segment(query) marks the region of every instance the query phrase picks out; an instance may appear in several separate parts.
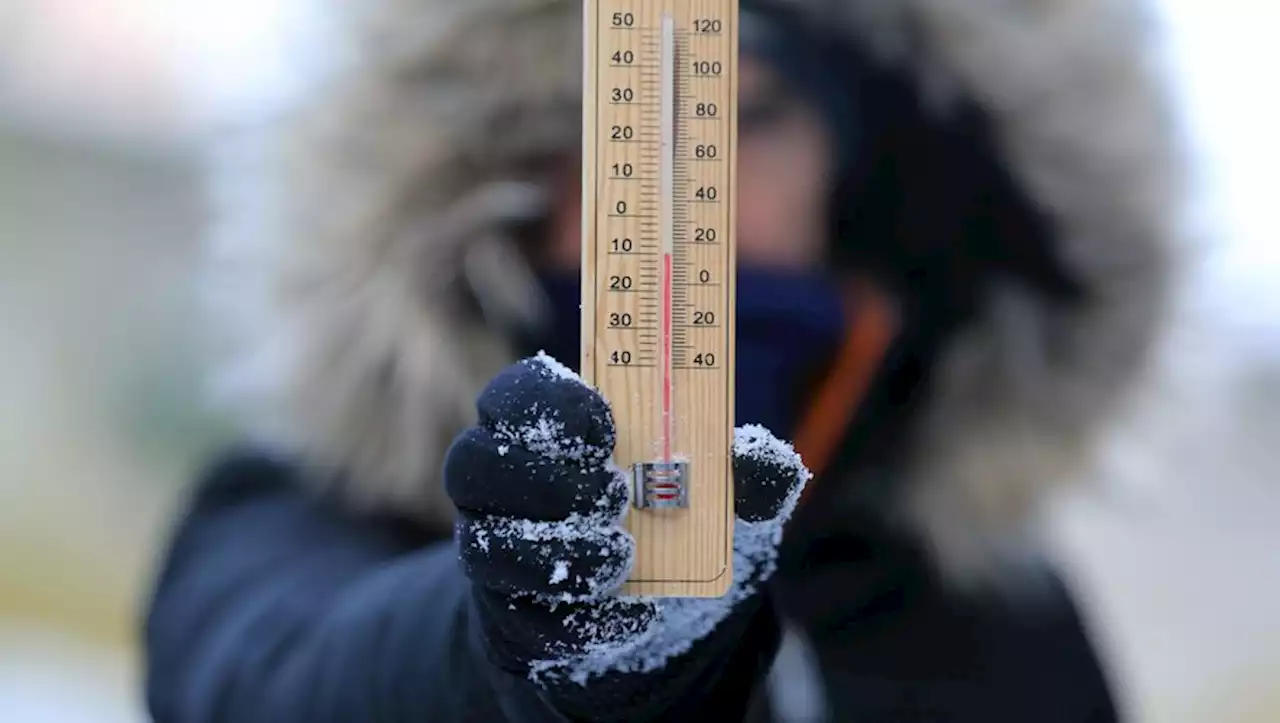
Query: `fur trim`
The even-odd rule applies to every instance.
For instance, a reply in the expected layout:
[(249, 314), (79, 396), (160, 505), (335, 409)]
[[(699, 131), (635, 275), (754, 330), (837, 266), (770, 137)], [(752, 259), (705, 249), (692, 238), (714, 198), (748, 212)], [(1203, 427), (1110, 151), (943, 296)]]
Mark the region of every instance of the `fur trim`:
[[(544, 164), (552, 157), (579, 152), (581, 0), (363, 0), (341, 6), (348, 62), (273, 129), (251, 156), (257, 161), (227, 177), (241, 198), (229, 204), (219, 236), (238, 300), (249, 310), (231, 381), (269, 437), (323, 469), (348, 472), (341, 490), (364, 507), (389, 507), (443, 523), (451, 516), (435, 474), (452, 435), (470, 421), (475, 393), (511, 357), (495, 329), (528, 315), (537, 296), (506, 231), (512, 223), (537, 214)], [(794, 1), (844, 24), (880, 57), (910, 69), (939, 113), (956, 92), (975, 99), (993, 115), (1006, 154), (1020, 181), (1057, 223), (1064, 257), (1097, 297), (1084, 311), (1057, 309), (1014, 286), (997, 290), (986, 318), (952, 346), (918, 438), (906, 516), (930, 541), (945, 569), (964, 581), (981, 578), (1017, 549), (1047, 491), (1087, 475), (1092, 448), (1142, 370), (1163, 319), (1176, 234), (1177, 159), (1144, 17), (1121, 0), (898, 0), (894, 2)]]
[(1150, 37), (1138, 7), (1113, 0), (920, 0), (902, 5), (899, 26), (881, 46), (903, 50), (902, 38), (915, 38), (911, 52), (920, 74), (943, 93), (959, 89), (992, 112), (1013, 172), (1057, 225), (1061, 252), (1075, 275), (1097, 296), (1091, 307), (1068, 311), (1052, 307), (1014, 286), (997, 290), (986, 319), (952, 346), (919, 439), (908, 517), (924, 530), (945, 571), (964, 581), (986, 578), (1024, 555), (1022, 541), (1032, 534), (1040, 502), (1056, 487), (1085, 479), (1092, 471), (1094, 445), (1129, 401), (1166, 319), (1178, 228), (1180, 187), (1170, 119), (1164, 106)]

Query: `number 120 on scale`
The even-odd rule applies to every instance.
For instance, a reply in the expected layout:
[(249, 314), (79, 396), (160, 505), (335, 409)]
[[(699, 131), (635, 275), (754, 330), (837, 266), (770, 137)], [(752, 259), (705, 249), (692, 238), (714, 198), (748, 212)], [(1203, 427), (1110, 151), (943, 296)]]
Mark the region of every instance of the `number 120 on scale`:
[(616, 461), (633, 476), (633, 508), (627, 523), (639, 546), (630, 591), (658, 595), (719, 595), (731, 579), (732, 487), (730, 455), (733, 433), (734, 227), (737, 90), (737, 0), (587, 0), (585, 21), (584, 126), (583, 373), (610, 400), (619, 432)]

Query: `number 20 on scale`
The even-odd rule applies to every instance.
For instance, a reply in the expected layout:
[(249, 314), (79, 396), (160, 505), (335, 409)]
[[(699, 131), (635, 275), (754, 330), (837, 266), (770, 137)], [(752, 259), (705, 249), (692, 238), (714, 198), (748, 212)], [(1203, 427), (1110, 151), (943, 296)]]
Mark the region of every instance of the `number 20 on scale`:
[(637, 542), (636, 564), (627, 586), (635, 594), (697, 596), (722, 595), (731, 581), (733, 507), (731, 451), (733, 431), (735, 204), (738, 10), (736, 0), (586, 0), (585, 11), (583, 186), (583, 374), (610, 402), (619, 434), (614, 459), (633, 478), (632, 507), (626, 523)]

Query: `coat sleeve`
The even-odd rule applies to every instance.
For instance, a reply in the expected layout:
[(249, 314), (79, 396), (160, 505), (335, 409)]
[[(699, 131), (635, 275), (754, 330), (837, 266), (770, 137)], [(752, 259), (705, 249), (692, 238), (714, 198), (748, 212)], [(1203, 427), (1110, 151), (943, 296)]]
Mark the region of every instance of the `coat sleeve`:
[[(289, 469), (259, 456), (236, 456), (220, 463), (202, 480), (166, 551), (145, 618), (146, 690), (148, 708), (155, 723), (332, 723), (356, 721), (395, 723), (400, 721), (550, 723), (584, 720), (582, 707), (572, 719), (526, 678), (507, 673), (490, 664), (473, 618), (471, 595), (451, 541), (425, 542), (420, 532), (393, 522), (355, 519), (306, 496), (289, 483)], [(756, 641), (745, 655), (740, 644), (724, 650), (712, 666), (699, 666), (701, 680), (666, 681), (664, 701), (645, 720), (685, 720), (706, 705), (746, 707), (748, 695), (765, 672), (775, 640), (764, 623), (749, 625), (744, 639)]]

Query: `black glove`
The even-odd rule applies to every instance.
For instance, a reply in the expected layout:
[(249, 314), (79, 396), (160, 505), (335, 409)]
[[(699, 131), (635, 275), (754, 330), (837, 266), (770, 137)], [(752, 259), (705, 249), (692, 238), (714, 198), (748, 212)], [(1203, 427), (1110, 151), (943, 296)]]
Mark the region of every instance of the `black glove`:
[(621, 524), (630, 502), (628, 478), (611, 459), (616, 437), (609, 404), (574, 373), (545, 354), (513, 365), (498, 375), (478, 398), (479, 423), (458, 436), (444, 463), (446, 488), (459, 511), (456, 533), (465, 572), (473, 582), (476, 607), (493, 662), (509, 672), (530, 676), (548, 687), (569, 679), (579, 687), (597, 678), (596, 687), (628, 678), (634, 691), (634, 680), (696, 653), (696, 647), (757, 592), (773, 571), (784, 522), (790, 517), (809, 474), (794, 451), (758, 425), (736, 429), (734, 456), (737, 520), (735, 526), (734, 581), (723, 598), (632, 598), (616, 593), (630, 572), (635, 544)]

